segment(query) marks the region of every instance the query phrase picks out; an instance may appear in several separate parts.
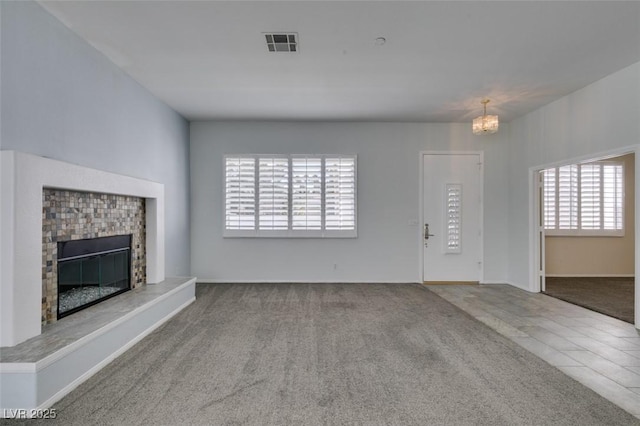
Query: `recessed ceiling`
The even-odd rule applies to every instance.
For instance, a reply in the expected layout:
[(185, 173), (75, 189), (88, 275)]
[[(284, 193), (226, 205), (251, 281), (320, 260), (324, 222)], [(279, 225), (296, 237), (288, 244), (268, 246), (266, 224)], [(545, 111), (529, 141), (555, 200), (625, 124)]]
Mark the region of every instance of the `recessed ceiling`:
[[(481, 98), (491, 98), (487, 113), (500, 115), (501, 121), (509, 121), (640, 60), (640, 2), (590, 1), (545, 2), (373, 1), (251, 1), (40, 1), (43, 6), (158, 97), (189, 120), (297, 120), (467, 122), (482, 112)], [(272, 54), (265, 46), (265, 33), (292, 33), (298, 34), (303, 43), (295, 54)], [(375, 41), (383, 36), (385, 44)]]

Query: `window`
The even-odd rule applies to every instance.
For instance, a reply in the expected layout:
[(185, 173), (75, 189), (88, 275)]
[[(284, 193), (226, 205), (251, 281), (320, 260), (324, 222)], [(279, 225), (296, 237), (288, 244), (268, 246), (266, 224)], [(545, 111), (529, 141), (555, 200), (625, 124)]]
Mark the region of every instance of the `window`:
[(461, 244), (462, 206), (462, 184), (445, 184), (445, 218), (446, 222), (445, 226), (446, 238), (442, 240), (445, 244), (444, 253), (461, 253)]
[(613, 162), (597, 162), (585, 164), (575, 164), (543, 170), (543, 202), (544, 226), (548, 235), (599, 235), (620, 236), (624, 235), (623, 217), (624, 203), (624, 176), (622, 164)]
[(225, 217), (224, 236), (231, 237), (356, 237), (356, 155), (322, 156), (227, 155), (225, 159)]

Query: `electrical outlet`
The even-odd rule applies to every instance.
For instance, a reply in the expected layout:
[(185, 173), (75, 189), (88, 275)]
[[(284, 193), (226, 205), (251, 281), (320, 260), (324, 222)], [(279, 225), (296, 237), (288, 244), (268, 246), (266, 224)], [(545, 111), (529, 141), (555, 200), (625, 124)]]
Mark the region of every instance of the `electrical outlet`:
[(336, 270), (337, 270), (338, 266), (338, 264), (336, 263), (333, 264), (333, 269)]

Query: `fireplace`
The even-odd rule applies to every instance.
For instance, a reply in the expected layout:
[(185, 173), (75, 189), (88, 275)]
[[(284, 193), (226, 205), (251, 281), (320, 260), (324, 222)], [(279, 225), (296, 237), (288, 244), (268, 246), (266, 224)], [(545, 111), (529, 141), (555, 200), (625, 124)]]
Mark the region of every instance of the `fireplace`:
[[(50, 188), (43, 188), (42, 207), (42, 325), (50, 324), (69, 313), (82, 297), (92, 302), (94, 297), (103, 296), (110, 291), (117, 293), (115, 287), (120, 288), (124, 284), (110, 285), (75, 284), (81, 283), (83, 273), (87, 283), (94, 283), (99, 279), (95, 276), (101, 265), (118, 278), (105, 277), (107, 281), (122, 281), (127, 278), (120, 271), (129, 271), (129, 288), (134, 289), (146, 284), (146, 232), (145, 219), (146, 215), (145, 200), (141, 198), (112, 194), (73, 191)], [(99, 260), (92, 254), (113, 250), (123, 250), (129, 248), (129, 257), (122, 253), (112, 254), (105, 259)], [(100, 238), (131, 235), (128, 241), (116, 238), (117, 243)], [(78, 288), (65, 295), (65, 299), (59, 299), (58, 295), (59, 289), (64, 291)], [(59, 284), (58, 272), (64, 272), (63, 285)], [(122, 261), (128, 258), (129, 266), (125, 268)], [(88, 259), (74, 258), (86, 254)], [(101, 243), (107, 246), (101, 248), (97, 246)], [(103, 266), (110, 261), (111, 267)], [(62, 307), (61, 316), (57, 310)]]
[(57, 242), (129, 234), (134, 234), (131, 246), (131, 289), (162, 282), (165, 278), (165, 208), (164, 185), (150, 181), (112, 173), (19, 152), (2, 150), (0, 154), (1, 194), (3, 211), (0, 227), (0, 243), (3, 256), (0, 256), (0, 346), (14, 346), (42, 333), (48, 325), (57, 321)]
[(57, 317), (59, 319), (131, 289), (131, 245), (133, 234), (58, 242), (57, 247), (58, 252), (57, 271), (58, 304)]

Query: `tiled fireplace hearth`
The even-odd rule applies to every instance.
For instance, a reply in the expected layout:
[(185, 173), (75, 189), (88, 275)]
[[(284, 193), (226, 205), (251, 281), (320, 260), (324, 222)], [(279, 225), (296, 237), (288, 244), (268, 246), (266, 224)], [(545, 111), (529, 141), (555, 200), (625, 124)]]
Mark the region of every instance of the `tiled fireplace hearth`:
[[(164, 185), (157, 183), (13, 151), (0, 151), (0, 311), (0, 418), (17, 409), (35, 410), (47, 408), (194, 301), (196, 279), (192, 277), (164, 277)], [(56, 314), (57, 298), (64, 299), (63, 308), (69, 315), (62, 317)], [(79, 310), (88, 298), (86, 309)]]

